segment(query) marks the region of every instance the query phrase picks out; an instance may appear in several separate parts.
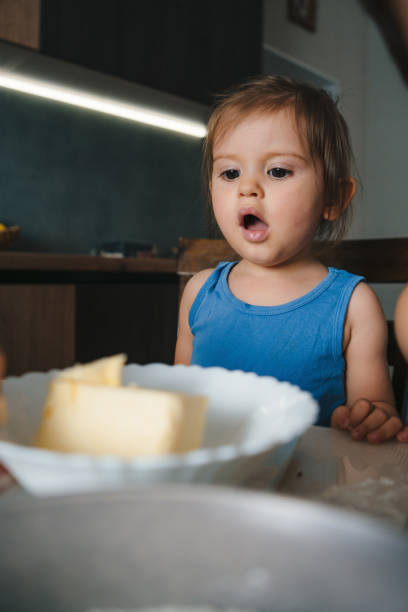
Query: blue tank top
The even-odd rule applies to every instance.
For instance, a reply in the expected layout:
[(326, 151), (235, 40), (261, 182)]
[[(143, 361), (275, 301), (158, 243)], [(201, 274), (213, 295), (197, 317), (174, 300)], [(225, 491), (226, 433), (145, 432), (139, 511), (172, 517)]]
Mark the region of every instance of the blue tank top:
[(307, 294), (286, 304), (275, 306), (260, 306), (248, 304), (236, 298), (229, 289), (228, 276), (231, 269), (237, 262), (222, 262), (207, 279), (196, 296), (189, 313), (189, 326), (194, 337), (191, 363), (206, 367), (211, 366), (220, 366), (230, 370), (238, 369), (275, 377), (281, 381), (288, 381), (311, 393), (318, 402), (320, 407), (317, 425), (329, 426), (331, 414), (335, 408), (345, 402), (344, 372), (345, 366), (342, 349), (343, 330), (348, 304), (355, 286), (364, 278), (332, 267), (323, 281)]

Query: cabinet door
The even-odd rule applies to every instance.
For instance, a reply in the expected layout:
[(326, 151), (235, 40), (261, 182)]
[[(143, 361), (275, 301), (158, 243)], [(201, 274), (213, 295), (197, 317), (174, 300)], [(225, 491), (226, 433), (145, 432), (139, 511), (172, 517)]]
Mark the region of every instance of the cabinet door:
[(30, 371), (46, 371), (53, 368), (62, 368), (73, 364), (74, 360), (75, 296), (75, 287), (71, 285), (33, 285), (0, 285), (0, 346), (5, 350), (7, 358), (7, 375), (20, 375)]
[(176, 276), (173, 281), (167, 278), (160, 280), (153, 278), (140, 279), (134, 284), (86, 284), (77, 286), (76, 335), (76, 361), (85, 362), (122, 352), (127, 354), (128, 362), (141, 363), (158, 362), (173, 363), (177, 326), (178, 294), (178, 282)]
[(120, 21), (119, 30), (122, 34), (118, 41), (119, 64), (124, 78), (158, 89), (208, 104), (213, 102), (213, 95), (251, 76), (261, 74), (262, 19), (263, 3), (259, 0), (208, 0), (204, 1), (180, 0), (156, 0), (140, 3), (129, 0), (122, 0), (118, 16)]
[(213, 101), (213, 94), (261, 72), (262, 18), (263, 0), (152, 0), (148, 1), (120, 0), (42, 0), (41, 21), (41, 52), (52, 56), (124, 78), (131, 81), (207, 104)]
[(118, 35), (117, 26), (117, 12), (121, 0), (116, 1), (108, 0), (42, 0), (41, 9), (41, 30), (40, 49), (42, 53), (96, 70), (112, 74), (118, 74), (117, 51), (117, 39)]
[(39, 46), (40, 14), (40, 0), (1, 0), (0, 5), (0, 38), (11, 42), (38, 50)]

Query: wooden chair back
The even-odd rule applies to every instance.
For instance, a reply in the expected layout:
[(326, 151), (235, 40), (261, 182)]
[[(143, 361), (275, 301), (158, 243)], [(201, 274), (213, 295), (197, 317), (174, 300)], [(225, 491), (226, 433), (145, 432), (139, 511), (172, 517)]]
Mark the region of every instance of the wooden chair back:
[[(362, 275), (366, 278), (368, 283), (406, 283), (408, 279), (408, 238), (386, 238), (382, 239), (362, 239), (346, 240), (334, 246), (330, 243), (324, 242), (316, 242), (314, 246), (316, 255), (325, 265), (345, 269), (352, 273)], [(178, 271), (180, 282), (180, 295), (186, 283), (191, 276), (202, 269), (214, 267), (221, 261), (232, 261), (240, 258), (224, 239), (180, 238), (179, 243)], [(407, 387), (407, 366), (395, 339), (393, 320), (389, 320), (388, 325), (389, 336), (388, 349), (388, 363), (392, 370), (392, 381), (398, 409), (405, 419)]]
[(178, 259), (177, 272), (179, 276), (180, 298), (185, 285), (191, 276), (203, 269), (215, 267), (221, 261), (233, 261), (240, 258), (225, 240), (221, 239), (185, 238), (179, 238), (178, 247)]

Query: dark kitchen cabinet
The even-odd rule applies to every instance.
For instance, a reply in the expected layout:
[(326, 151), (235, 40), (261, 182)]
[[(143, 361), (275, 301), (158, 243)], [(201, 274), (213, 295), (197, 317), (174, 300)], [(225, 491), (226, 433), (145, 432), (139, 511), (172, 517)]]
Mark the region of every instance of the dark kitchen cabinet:
[(41, 28), (40, 51), (48, 55), (207, 104), (212, 101), (213, 94), (261, 72), (262, 0), (209, 0), (200, 2), (191, 0), (154, 0), (148, 1), (118, 0), (41, 0)]
[(0, 348), (4, 350), (7, 357), (7, 376), (17, 376), (32, 371), (45, 371), (67, 367), (74, 363), (91, 361), (100, 357), (125, 352), (130, 363), (146, 363), (155, 362), (172, 363), (176, 339), (179, 284), (175, 260), (126, 258), (119, 260), (99, 257), (5, 252), (0, 254)]
[(118, 283), (81, 283), (76, 286), (75, 357), (78, 362), (92, 361), (102, 355), (110, 355), (125, 352), (130, 363), (140, 363), (161, 362), (169, 364), (173, 362), (176, 339), (178, 300), (178, 285), (176, 277), (158, 277), (146, 275), (135, 279), (130, 284)]
[(122, 4), (121, 0), (41, 0), (40, 52), (45, 54), (102, 72), (119, 76), (120, 68), (118, 38), (119, 40), (118, 22), (119, 8)]
[(75, 339), (73, 331), (75, 327), (75, 287), (71, 284), (59, 285), (39, 283), (35, 284), (31, 283), (11, 284), (0, 284), (0, 346), (5, 351), (7, 358), (7, 375), (20, 375), (30, 371), (45, 371), (55, 368), (62, 368), (72, 364), (75, 359)]

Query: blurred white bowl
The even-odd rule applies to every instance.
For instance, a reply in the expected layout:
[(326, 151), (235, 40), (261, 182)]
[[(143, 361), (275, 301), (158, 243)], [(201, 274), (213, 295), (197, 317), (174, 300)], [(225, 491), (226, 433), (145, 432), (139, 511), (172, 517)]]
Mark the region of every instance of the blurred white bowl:
[(42, 407), (49, 380), (56, 374), (56, 370), (46, 373), (30, 373), (20, 377), (10, 377), (3, 382), (8, 408), (8, 425), (0, 429), (0, 460), (25, 489), (36, 495), (65, 494), (76, 492), (103, 490), (136, 484), (174, 482), (207, 483), (236, 485), (246, 483), (267, 460), (270, 488), (277, 486), (300, 436), (316, 420), (318, 407), (311, 395), (295, 386), (251, 373), (193, 366), (155, 364), (141, 365), (132, 364), (124, 367), (124, 384), (136, 382), (148, 387), (201, 394), (209, 396), (209, 406), (202, 448), (189, 453), (127, 460), (110, 456), (97, 456), (51, 452), (33, 447), (34, 435), (40, 421)]

